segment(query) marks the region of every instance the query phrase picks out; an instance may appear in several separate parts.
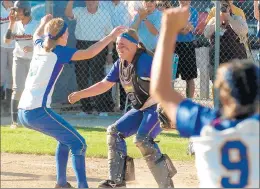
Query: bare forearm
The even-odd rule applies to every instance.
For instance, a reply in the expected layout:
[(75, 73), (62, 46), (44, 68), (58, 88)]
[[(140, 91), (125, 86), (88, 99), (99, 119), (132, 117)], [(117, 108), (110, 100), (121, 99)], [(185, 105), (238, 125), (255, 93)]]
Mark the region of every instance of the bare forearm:
[(65, 14), (68, 18), (73, 19), (74, 16), (73, 15), (72, 8), (73, 10), (73, 1), (69, 1), (66, 8), (65, 13)]
[(259, 12), (258, 1), (255, 0), (254, 3), (254, 15), (257, 20), (260, 21), (259, 14)]
[(113, 39), (114, 38), (110, 35), (107, 36), (98, 42), (89, 47), (88, 49), (84, 50), (79, 50), (73, 55), (72, 60), (74, 61), (88, 59), (92, 58), (102, 51)]
[(152, 68), (151, 88), (150, 92), (153, 97), (159, 102), (166, 112), (172, 121), (175, 122), (177, 107), (184, 98), (172, 88), (172, 72), (171, 70), (173, 53), (175, 49), (176, 44), (177, 32), (173, 34), (170, 30), (165, 29), (162, 30), (159, 38), (158, 45), (156, 50)]
[(40, 24), (38, 28), (36, 30), (33, 37), (34, 39), (35, 40), (44, 34), (44, 28), (46, 24)]
[(8, 29), (4, 38), (4, 43), (9, 44), (10, 44), (13, 39), (13, 33), (14, 27), (14, 23), (9, 23)]
[(229, 20), (230, 25), (235, 32), (236, 34), (244, 36), (248, 33), (248, 27), (246, 21), (242, 20), (243, 19), (239, 20), (235, 20), (231, 17)]
[(150, 21), (147, 20), (144, 22), (146, 26), (150, 32), (151, 33), (156, 36), (157, 35), (160, 33), (158, 31), (155, 27)]
[(140, 17), (138, 17), (135, 22), (131, 25), (131, 28), (137, 31), (141, 22), (141, 21)]
[(110, 89), (113, 85), (114, 84), (109, 85), (105, 82), (101, 81), (86, 89), (79, 91), (78, 94), (81, 98), (86, 98), (96, 96), (104, 93)]
[(215, 31), (215, 24), (207, 24), (204, 30), (204, 36), (209, 39), (210, 37), (211, 39), (211, 37)]

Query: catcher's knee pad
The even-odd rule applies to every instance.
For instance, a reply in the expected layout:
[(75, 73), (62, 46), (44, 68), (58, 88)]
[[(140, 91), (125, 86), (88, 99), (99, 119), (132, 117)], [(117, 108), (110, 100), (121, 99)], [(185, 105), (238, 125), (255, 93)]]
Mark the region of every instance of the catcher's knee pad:
[(142, 135), (137, 135), (135, 139), (135, 143), (140, 150), (145, 159), (147, 164), (157, 183), (159, 187), (167, 188), (171, 187), (170, 188), (174, 187), (171, 178), (176, 174), (176, 170), (168, 156), (166, 155), (161, 154), (161, 153), (158, 147), (151, 137)]
[(160, 158), (161, 156), (160, 150), (157, 147), (157, 146), (154, 141), (150, 136), (145, 135), (141, 135), (137, 134), (134, 140), (134, 142), (141, 152), (144, 158), (149, 161), (154, 162)]
[(108, 154), (109, 174), (109, 179), (114, 181), (117, 184), (119, 184), (126, 180), (133, 180), (134, 178), (134, 168), (133, 159), (127, 156), (126, 147), (126, 145), (123, 134), (117, 131), (116, 124), (112, 124), (114, 125), (109, 126), (107, 130), (107, 134)]

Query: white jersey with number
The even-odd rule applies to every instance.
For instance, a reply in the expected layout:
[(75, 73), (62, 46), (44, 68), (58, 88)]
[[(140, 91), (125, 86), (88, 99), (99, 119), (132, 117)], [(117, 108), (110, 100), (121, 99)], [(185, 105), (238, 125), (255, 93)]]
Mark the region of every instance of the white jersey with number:
[(196, 164), (198, 175), (200, 182), (200, 187), (219, 188), (225, 188), (229, 187), (234, 188), (238, 187), (241, 188), (247, 187), (248, 188), (259, 188), (259, 120), (250, 118), (244, 120), (234, 127), (219, 131), (212, 126), (204, 126), (202, 129), (199, 137), (192, 137), (192, 139), (196, 156)]

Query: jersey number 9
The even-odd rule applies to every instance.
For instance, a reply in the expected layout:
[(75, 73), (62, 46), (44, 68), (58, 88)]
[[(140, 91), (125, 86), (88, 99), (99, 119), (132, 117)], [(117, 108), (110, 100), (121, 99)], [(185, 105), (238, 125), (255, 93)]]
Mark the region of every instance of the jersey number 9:
[[(240, 141), (238, 140), (236, 141), (229, 141), (224, 144), (221, 149), (221, 155), (222, 157), (221, 162), (224, 167), (229, 171), (233, 171), (240, 172), (238, 182), (232, 182), (230, 177), (222, 177), (221, 180), (221, 184), (223, 188), (243, 188), (247, 186), (248, 184), (248, 178), (249, 172), (247, 150), (246, 146)], [(238, 153), (237, 157), (233, 158), (231, 156), (232, 151), (237, 151)]]

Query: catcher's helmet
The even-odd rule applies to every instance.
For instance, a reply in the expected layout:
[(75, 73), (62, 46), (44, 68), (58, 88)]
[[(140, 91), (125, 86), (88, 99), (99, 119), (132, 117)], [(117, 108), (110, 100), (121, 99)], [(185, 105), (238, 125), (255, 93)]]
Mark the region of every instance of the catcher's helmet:
[(29, 1), (15, 1), (14, 3), (14, 7), (11, 9), (17, 10), (19, 8), (23, 9), (23, 12), (24, 16), (28, 16), (27, 17), (31, 15), (31, 6)]

